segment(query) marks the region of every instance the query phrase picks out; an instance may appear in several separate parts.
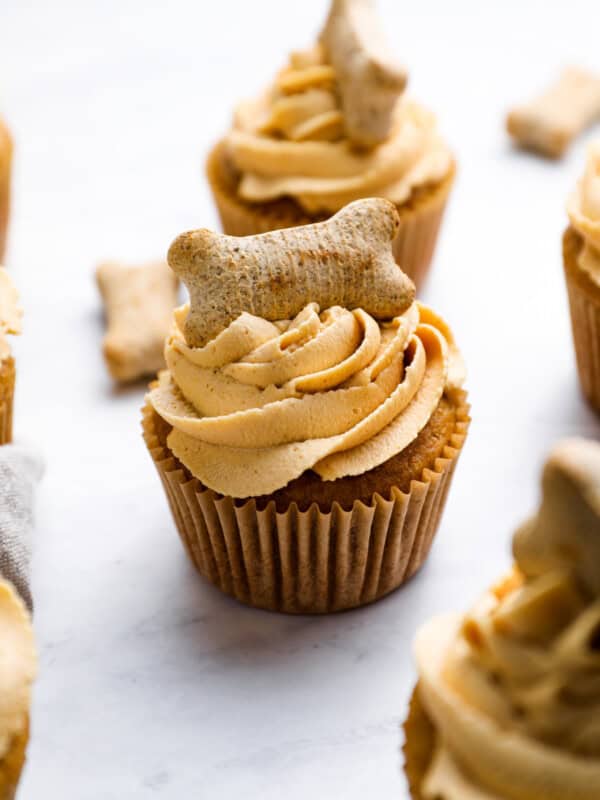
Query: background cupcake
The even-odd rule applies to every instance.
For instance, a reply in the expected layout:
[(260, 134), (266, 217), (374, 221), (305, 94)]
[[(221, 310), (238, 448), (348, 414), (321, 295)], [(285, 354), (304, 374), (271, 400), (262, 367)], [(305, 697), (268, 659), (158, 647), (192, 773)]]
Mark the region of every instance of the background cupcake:
[(12, 142), (10, 134), (1, 117), (0, 119), (0, 262), (2, 261), (5, 251), (10, 205), (10, 188), (12, 153)]
[(191, 305), (178, 310), (165, 353), (167, 368), (148, 396), (144, 416), (144, 436), (165, 487), (184, 545), (198, 569), (222, 590), (251, 605), (290, 612), (329, 612), (369, 603), (396, 588), (419, 568), (429, 551), (468, 425), (462, 365), (448, 326), (429, 309), (414, 302), (414, 287), (396, 266), (390, 247), (399, 221), (393, 205), (382, 199), (354, 202), (330, 221), (301, 229), (233, 240), (203, 230), (180, 236), (171, 247), (168, 262), (190, 289)]
[(571, 224), (563, 236), (563, 255), (565, 275), (568, 293), (574, 342), (579, 376), (583, 392), (596, 411), (600, 411), (600, 140), (590, 146), (584, 176), (569, 200), (568, 209)]
[(20, 333), (21, 313), (17, 302), (18, 296), (8, 272), (0, 266), (0, 445), (11, 441), (12, 435), (13, 403), (16, 371), (14, 359), (11, 354), (10, 346), (7, 340), (7, 334), (16, 334)]
[(512, 542), (516, 565), (512, 573), (490, 591), (464, 619), (452, 615), (432, 620), (418, 632), (415, 647), (419, 677), (406, 725), (406, 770), (413, 798), (424, 800), (458, 800), (471, 796), (491, 800), (592, 800), (600, 795), (600, 730), (597, 723), (600, 694), (600, 444), (584, 440), (569, 440), (555, 447), (544, 469), (542, 501), (538, 513), (518, 530)]
[(226, 234), (245, 235), (318, 221), (329, 217), (348, 203), (361, 197), (382, 196), (394, 203), (401, 217), (393, 251), (401, 267), (419, 286), (427, 272), (454, 174), (454, 159), (437, 130), (434, 115), (403, 94), (407, 79), (404, 70), (396, 65), (379, 30), (370, 0), (333, 0), (329, 17), (317, 44), (310, 50), (292, 53), (288, 64), (278, 75), (273, 85), (257, 100), (240, 104), (235, 114), (233, 128), (213, 150), (207, 163), (208, 176)]

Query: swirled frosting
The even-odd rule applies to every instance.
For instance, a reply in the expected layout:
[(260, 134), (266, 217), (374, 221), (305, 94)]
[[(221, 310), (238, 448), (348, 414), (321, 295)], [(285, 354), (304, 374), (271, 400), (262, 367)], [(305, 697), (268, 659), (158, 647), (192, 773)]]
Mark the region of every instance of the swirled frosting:
[(426, 800), (591, 800), (600, 796), (600, 444), (577, 439), (560, 444), (553, 452), (544, 470), (542, 503), (539, 512), (516, 533), (513, 547), (516, 563), (514, 573), (488, 593), (463, 620), (451, 615), (428, 623), (417, 635), (416, 652), (420, 676), (419, 692), (436, 730), (437, 748), (421, 791)]
[(0, 360), (6, 358), (10, 353), (10, 347), (7, 338), (7, 334), (16, 334), (20, 333), (22, 312), (18, 304), (18, 295), (13, 283), (6, 269), (0, 267)]
[(294, 198), (308, 214), (334, 213), (348, 203), (362, 197), (381, 196), (397, 204), (407, 201), (416, 188), (442, 180), (453, 167), (450, 152), (438, 133), (434, 116), (414, 102), (401, 96), (397, 104), (390, 133), (385, 141), (369, 149), (356, 149), (344, 133), (344, 117), (336, 84), (336, 71), (327, 61), (323, 47), (319, 45), (310, 50), (293, 53), (288, 66), (279, 73), (273, 87), (257, 100), (242, 103), (235, 112), (233, 128), (226, 137), (227, 154), (241, 175), (238, 191), (243, 199), (252, 202), (265, 202), (288, 196)]
[(325, 481), (363, 473), (389, 459), (411, 443), (427, 423), (446, 388), (462, 383), (462, 364), (454, 346), (452, 335), (445, 323), (426, 307), (414, 302), (404, 314), (386, 322), (378, 321), (359, 308), (352, 311), (336, 306), (323, 310), (311, 302), (293, 319), (274, 323), (244, 312), (204, 347), (189, 347), (182, 332), (188, 309), (185, 305), (175, 312), (174, 325), (164, 351), (168, 369), (160, 375), (159, 385), (150, 392), (149, 401), (160, 416), (172, 426), (167, 445), (179, 459), (206, 487), (233, 497), (258, 496), (276, 491), (311, 468)]
[(32, 631), (29, 617), (23, 603), (8, 582), (0, 580), (0, 759), (9, 751), (14, 737), (22, 733), (26, 724), (30, 704), (31, 686), (36, 670), (36, 658)]
[(584, 239), (585, 243), (579, 255), (579, 265), (592, 279), (600, 287), (600, 140), (589, 147), (585, 172), (568, 201), (568, 211), (571, 224)]

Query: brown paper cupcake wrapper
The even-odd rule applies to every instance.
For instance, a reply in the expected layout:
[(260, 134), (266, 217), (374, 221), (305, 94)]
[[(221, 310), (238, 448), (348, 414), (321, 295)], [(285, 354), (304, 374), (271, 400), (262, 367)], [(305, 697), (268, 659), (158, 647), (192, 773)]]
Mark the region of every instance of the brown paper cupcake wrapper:
[(218, 495), (196, 480), (158, 439), (155, 411), (147, 405), (143, 411), (143, 435), (166, 492), (184, 547), (200, 573), (224, 592), (251, 606), (289, 613), (323, 613), (343, 610), (371, 603), (397, 588), (420, 568), (429, 552), (442, 512), (454, 470), (468, 428), (468, 407), (465, 402), (457, 411), (456, 429), (433, 469), (424, 469), (421, 481), (413, 480), (408, 494), (393, 488), (389, 500), (375, 494), (370, 506), (357, 501), (349, 511), (334, 503), (326, 514), (315, 504), (302, 512), (294, 502), (284, 513), (277, 512), (272, 501), (262, 510), (254, 499), (238, 500)]
[(14, 738), (10, 748), (7, 753), (0, 761), (0, 800), (12, 800), (16, 797), (16, 792), (23, 766), (25, 762), (26, 750), (29, 737), (29, 724), (28, 720), (22, 733)]
[(565, 233), (565, 275), (569, 301), (572, 330), (579, 377), (583, 393), (595, 410), (600, 413), (600, 298), (589, 290), (577, 272), (578, 265), (571, 263), (576, 257), (573, 247), (572, 237), (578, 236), (571, 229)]
[(413, 800), (423, 800), (421, 789), (422, 783), (432, 758), (435, 744), (435, 732), (433, 726), (426, 713), (420, 698), (418, 684), (411, 697), (407, 719), (403, 725), (405, 738), (403, 749), (404, 759), (404, 769)]
[(9, 357), (4, 359), (0, 360), (0, 445), (10, 443), (12, 439), (13, 403), (15, 380), (15, 363), (13, 357)]
[[(207, 163), (207, 173), (224, 232), (230, 235), (243, 236), (323, 221), (324, 216), (310, 217), (293, 201), (288, 199), (261, 204), (250, 204), (239, 199), (236, 190), (237, 178), (228, 172), (223, 153), (223, 144), (219, 143), (210, 154)], [(430, 267), (441, 223), (454, 178), (454, 167), (450, 174), (436, 186), (423, 188), (408, 204), (396, 206), (400, 216), (400, 228), (393, 246), (394, 256), (404, 272), (410, 276), (418, 288), (423, 284)]]

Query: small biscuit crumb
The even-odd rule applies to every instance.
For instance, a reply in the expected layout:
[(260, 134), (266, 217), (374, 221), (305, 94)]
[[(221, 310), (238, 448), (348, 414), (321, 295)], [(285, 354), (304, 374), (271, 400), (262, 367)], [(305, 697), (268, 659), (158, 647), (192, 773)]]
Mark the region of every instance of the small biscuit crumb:
[(96, 271), (96, 279), (104, 304), (107, 322), (107, 331), (103, 341), (103, 352), (109, 373), (116, 381), (127, 382), (155, 373), (164, 366), (163, 346), (170, 328), (173, 309), (177, 303), (178, 281), (165, 262), (160, 261), (138, 266), (127, 266), (117, 262), (106, 262), (99, 265)]
[(532, 101), (509, 112), (506, 123), (507, 131), (520, 146), (534, 151), (551, 158), (560, 158), (564, 153), (574, 138), (593, 122), (600, 119), (600, 77), (580, 68), (571, 67), (564, 70), (558, 80)]

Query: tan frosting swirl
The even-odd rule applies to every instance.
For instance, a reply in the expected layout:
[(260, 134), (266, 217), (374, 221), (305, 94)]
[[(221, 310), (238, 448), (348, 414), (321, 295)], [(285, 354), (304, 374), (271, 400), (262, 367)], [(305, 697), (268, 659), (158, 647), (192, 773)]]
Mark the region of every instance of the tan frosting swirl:
[(452, 163), (449, 151), (437, 131), (434, 115), (402, 96), (397, 103), (392, 130), (384, 142), (368, 150), (354, 148), (344, 133), (344, 119), (337, 89), (335, 69), (326, 62), (323, 48), (319, 45), (312, 49), (292, 54), (289, 65), (279, 74), (273, 87), (258, 100), (242, 103), (236, 111), (233, 128), (226, 139), (229, 156), (242, 175), (238, 191), (243, 199), (253, 202), (269, 201), (286, 196), (293, 197), (309, 214), (334, 213), (348, 203), (361, 197), (381, 196), (399, 205), (407, 200), (415, 188), (441, 180), (449, 173)]
[(20, 333), (22, 312), (18, 304), (18, 295), (13, 283), (6, 269), (0, 267), (0, 360), (6, 358), (10, 353), (10, 347), (7, 338), (7, 334), (16, 334)]
[(416, 643), (421, 696), (437, 731), (437, 750), (422, 790), (426, 800), (464, 800), (468, 798), (491, 800), (590, 800), (600, 796), (600, 444), (573, 439), (558, 446), (545, 466), (542, 503), (538, 514), (518, 531), (513, 542), (517, 566), (512, 576), (486, 594), (464, 620), (451, 616), (432, 621), (419, 632)]
[(0, 580), (0, 759), (9, 751), (14, 737), (22, 733), (27, 722), (27, 717), (30, 704), (31, 686), (36, 670), (36, 658), (32, 630), (27, 612), (22, 602), (8, 582)]
[(572, 225), (585, 240), (585, 244), (579, 256), (579, 265), (600, 287), (600, 140), (589, 146), (586, 167), (583, 177), (570, 197), (568, 203), (568, 211), (570, 219)]
[(235, 497), (260, 496), (281, 488), (310, 468), (326, 480), (362, 473), (384, 462), (407, 446), (425, 426), (447, 387), (462, 382), (462, 368), (451, 333), (443, 321), (425, 306), (415, 303), (403, 314), (388, 322), (379, 322), (361, 309), (350, 311), (337, 306), (322, 311), (311, 302), (294, 319), (273, 323), (245, 312), (202, 348), (188, 347), (182, 332), (188, 308), (184, 306), (176, 311), (174, 328), (164, 350), (168, 369), (160, 377), (159, 385), (148, 396), (157, 413), (173, 427), (167, 442), (172, 451), (204, 485), (220, 493)]

